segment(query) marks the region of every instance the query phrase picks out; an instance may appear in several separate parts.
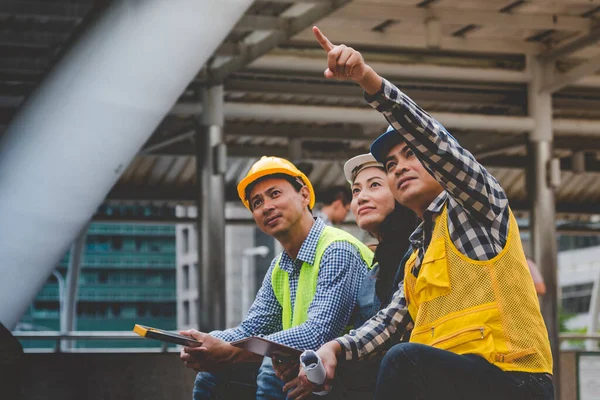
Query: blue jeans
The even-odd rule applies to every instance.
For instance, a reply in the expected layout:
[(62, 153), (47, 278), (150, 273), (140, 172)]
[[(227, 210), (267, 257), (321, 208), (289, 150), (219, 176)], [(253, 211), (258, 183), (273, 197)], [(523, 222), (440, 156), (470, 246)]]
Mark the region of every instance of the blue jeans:
[(284, 384), (280, 379), (276, 377), (270, 358), (265, 358), (259, 368), (256, 364), (239, 364), (224, 372), (216, 374), (204, 372), (197, 373), (195, 381), (192, 400), (225, 399), (248, 399), (275, 400), (280, 399), (285, 400), (286, 395), (282, 390)]
[(415, 343), (401, 343), (392, 347), (385, 355), (380, 365), (375, 392), (375, 400), (401, 398), (405, 400), (415, 399), (424, 400), (432, 399), (491, 400), (554, 400), (552, 379), (549, 375), (520, 372), (505, 372), (477, 355), (458, 355), (454, 353)]

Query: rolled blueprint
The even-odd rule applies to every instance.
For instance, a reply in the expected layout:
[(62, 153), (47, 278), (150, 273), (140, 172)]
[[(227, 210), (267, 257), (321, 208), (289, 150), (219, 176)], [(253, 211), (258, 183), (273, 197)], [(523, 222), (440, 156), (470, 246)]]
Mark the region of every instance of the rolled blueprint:
[[(319, 356), (315, 351), (311, 350), (306, 350), (301, 354), (300, 359), (300, 363), (306, 374), (308, 380), (312, 383), (317, 385), (321, 385), (325, 382), (326, 378), (326, 372), (321, 360)], [(326, 391), (314, 392), (314, 394), (319, 395), (324, 395), (330, 392), (327, 389)]]

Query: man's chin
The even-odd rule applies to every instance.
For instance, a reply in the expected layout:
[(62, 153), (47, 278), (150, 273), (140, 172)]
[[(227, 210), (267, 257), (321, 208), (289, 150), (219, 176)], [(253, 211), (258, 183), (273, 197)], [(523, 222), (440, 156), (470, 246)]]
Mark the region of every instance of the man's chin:
[(414, 189), (416, 188), (409, 187), (402, 191), (395, 197), (398, 202), (402, 205), (410, 208), (410, 205), (414, 203), (418, 198), (418, 192)]
[(268, 226), (265, 227), (265, 233), (266, 233), (272, 236), (275, 236), (281, 233), (286, 231), (284, 224), (278, 221), (275, 224)]

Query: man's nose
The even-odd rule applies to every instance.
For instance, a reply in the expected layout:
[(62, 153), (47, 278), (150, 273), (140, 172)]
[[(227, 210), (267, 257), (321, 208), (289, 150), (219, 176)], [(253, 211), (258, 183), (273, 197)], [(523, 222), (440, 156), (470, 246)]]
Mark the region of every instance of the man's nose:
[(407, 164), (401, 163), (399, 162), (396, 166), (394, 171), (397, 176), (399, 176), (405, 173), (408, 169), (406, 165)]
[(265, 199), (263, 203), (263, 213), (266, 214), (270, 213), (274, 208), (274, 203), (267, 199)]

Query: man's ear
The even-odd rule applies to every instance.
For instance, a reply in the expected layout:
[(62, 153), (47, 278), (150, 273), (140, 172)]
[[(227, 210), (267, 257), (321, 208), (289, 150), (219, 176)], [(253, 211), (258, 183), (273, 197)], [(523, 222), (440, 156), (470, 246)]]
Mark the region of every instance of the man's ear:
[(299, 192), (303, 198), (303, 202), (305, 206), (308, 206), (310, 203), (310, 192), (307, 186), (302, 186), (302, 187)]

